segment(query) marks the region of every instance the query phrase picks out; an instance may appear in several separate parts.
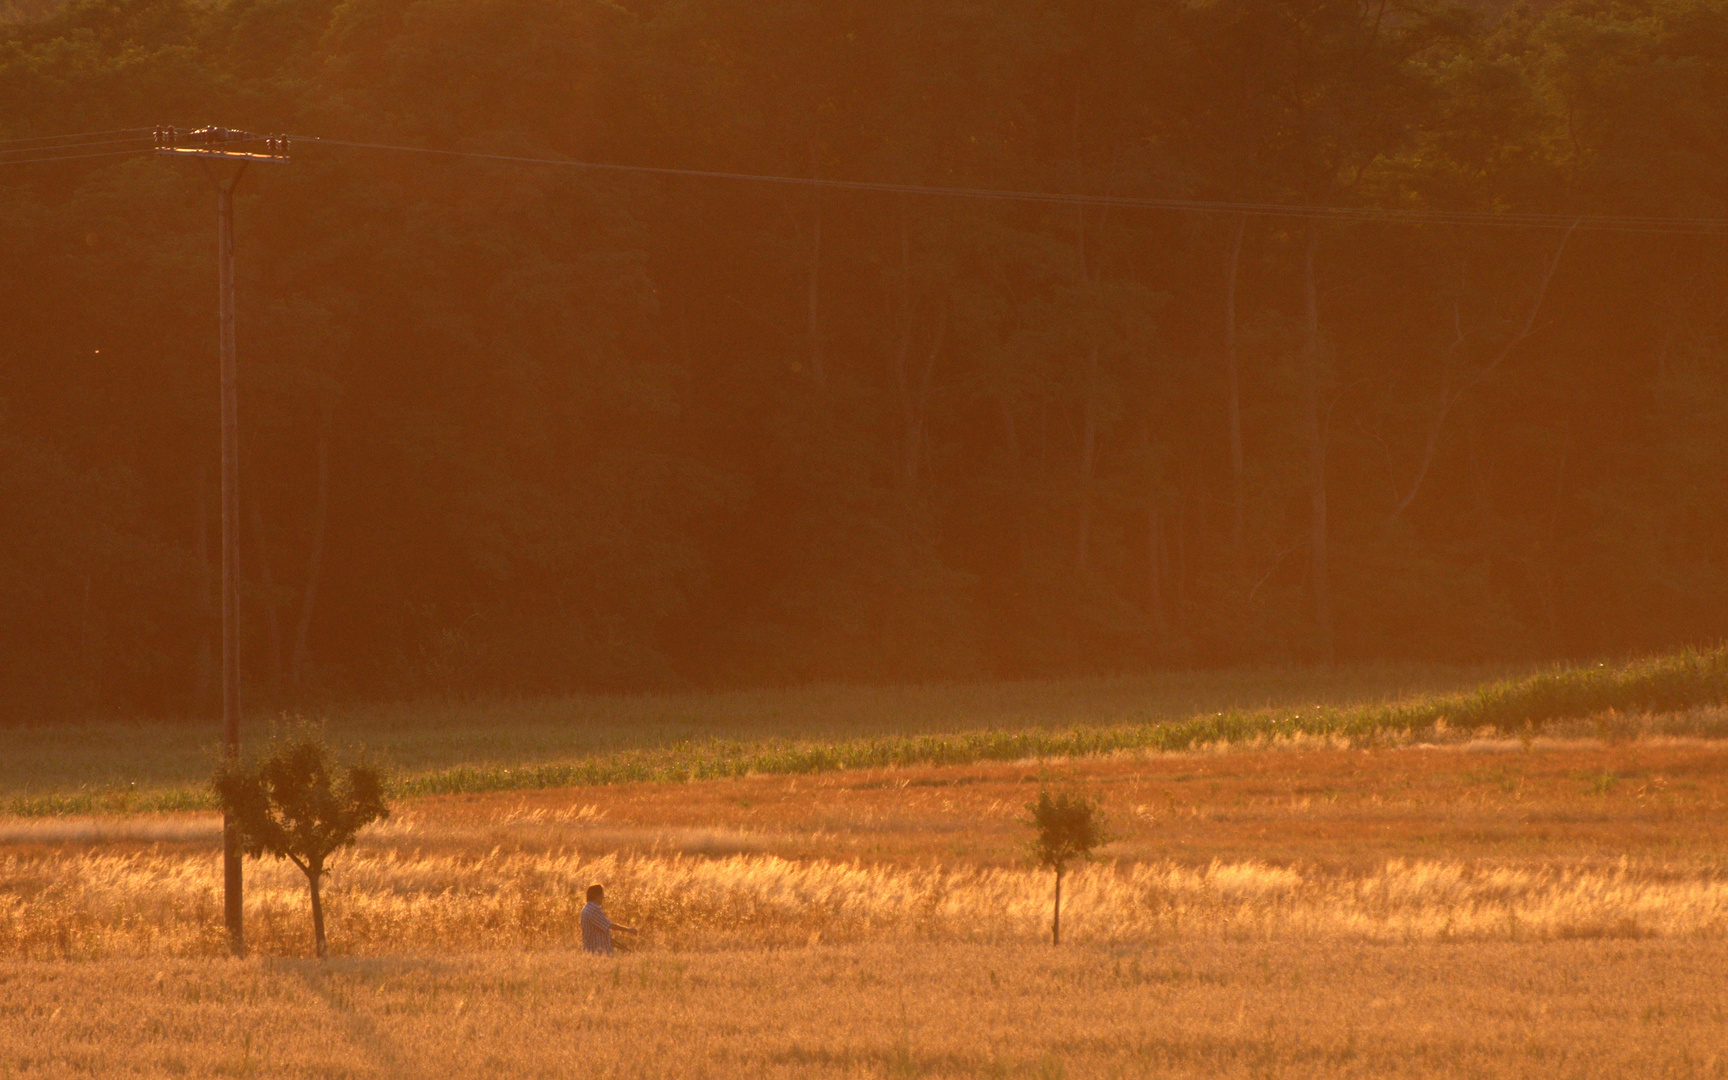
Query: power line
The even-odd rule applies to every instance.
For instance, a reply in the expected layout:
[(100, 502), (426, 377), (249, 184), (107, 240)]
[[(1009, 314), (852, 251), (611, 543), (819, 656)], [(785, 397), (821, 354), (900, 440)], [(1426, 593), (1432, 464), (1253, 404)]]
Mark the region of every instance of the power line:
[(110, 151), (97, 153), (8, 159), (0, 160), (0, 166), (9, 165), (36, 164), (55, 162), (127, 156), (131, 156), (149, 151), (150, 147), (141, 147), (133, 150)]
[[(204, 145), (197, 137), (200, 133), (221, 130), (221, 143), (263, 143), (268, 149), (265, 156), (274, 155), (281, 137), (218, 129), (184, 130), (158, 127), (126, 129), (24, 139), (0, 140), (0, 164), (29, 164), (103, 157), (123, 156), (173, 145), (173, 138), (164, 139), (165, 134), (191, 136), (188, 147)], [(137, 143), (136, 149), (93, 153), (68, 153), (95, 147), (117, 146)], [(8, 145), (16, 143), (35, 143), (27, 146)], [(99, 136), (121, 136), (114, 138), (96, 138)]]
[(131, 128), (70, 134), (7, 139), (0, 139), (0, 145), (7, 145), (28, 142), (42, 142), (58, 140), (70, 140), (112, 135), (129, 135), (150, 132), (150, 128)]
[(291, 135), (291, 141), (342, 147), (632, 174), (740, 181), (792, 186), (1000, 201), (1168, 210), (1254, 216), (1418, 224), (1488, 225), (1499, 227), (1570, 229), (1650, 233), (1709, 234), (1728, 230), (1728, 219), (1669, 217), (1391, 209), (1060, 193), (848, 180), (582, 161), (570, 159), (448, 150)]
[(133, 135), (124, 138), (95, 140), (44, 146), (32, 146), (9, 148), (0, 148), (0, 155), (11, 155), (45, 153), (60, 151), (82, 150), (87, 148), (120, 145), (134, 143), (142, 144), (149, 141), (149, 135)]
[[(346, 148), (626, 174), (716, 180), (877, 193), (1056, 205), (1110, 207), (1297, 219), (1373, 222), (1396, 224), (1463, 225), (1511, 228), (1572, 229), (1670, 235), (1709, 235), (1728, 232), (1728, 218), (1461, 211), (1359, 207), (1086, 194), (867, 181), (586, 161), (574, 159), (439, 149), (299, 135), (287, 137), (290, 141)], [(0, 165), (38, 163), (129, 155), (137, 150), (89, 154), (66, 154), (53, 152), (129, 142), (147, 135), (103, 141), (0, 149)], [(165, 130), (139, 128), (0, 141), (0, 146), (21, 142), (41, 143)], [(3, 155), (33, 153), (44, 156), (7, 158)], [(232, 141), (259, 141), (262, 136)]]

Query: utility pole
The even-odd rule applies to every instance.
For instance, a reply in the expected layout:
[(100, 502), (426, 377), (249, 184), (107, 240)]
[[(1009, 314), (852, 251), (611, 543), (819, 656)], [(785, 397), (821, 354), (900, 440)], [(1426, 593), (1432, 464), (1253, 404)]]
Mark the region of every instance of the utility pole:
[[(157, 154), (197, 158), (217, 189), (218, 241), (221, 467), (220, 471), (222, 628), (222, 706), (225, 756), (232, 762), (238, 759), (240, 746), (239, 575), (238, 417), (233, 254), (233, 195), (250, 162), (288, 163), (287, 138), (209, 127), (186, 131), (167, 126), (154, 132)], [(242, 862), (235, 822), (224, 817), (224, 914), (233, 955), (244, 955)]]

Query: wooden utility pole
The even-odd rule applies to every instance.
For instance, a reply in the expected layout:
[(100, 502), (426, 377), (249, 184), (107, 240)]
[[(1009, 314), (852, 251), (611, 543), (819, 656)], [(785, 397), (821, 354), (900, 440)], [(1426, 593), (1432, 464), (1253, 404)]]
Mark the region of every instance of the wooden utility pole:
[(1237, 296), (1242, 244), (1247, 217), (1243, 215), (1238, 217), (1232, 233), (1226, 275), (1224, 344), (1228, 389), (1227, 411), (1233, 487), (1232, 552), (1235, 570), (1240, 578), (1245, 572), (1244, 522), (1245, 504), (1245, 468), (1242, 435), (1237, 337)]
[[(225, 757), (237, 761), (240, 749), (239, 571), (238, 411), (233, 252), (233, 194), (251, 161), (287, 163), (287, 139), (221, 128), (202, 128), (185, 132), (171, 127), (156, 130), (157, 153), (198, 158), (216, 187), (218, 216), (219, 342), (221, 461), (220, 479), (222, 626), (222, 705)], [(235, 821), (224, 817), (224, 913), (232, 953), (244, 955), (242, 860)]]
[[(239, 525), (237, 373), (233, 263), (233, 194), (247, 167), (243, 160), (220, 175), (223, 165), (208, 169), (218, 192), (218, 241), (221, 463), (220, 468), (222, 663), (222, 705), (225, 756), (232, 761), (239, 757), (240, 670), (239, 665)], [(242, 860), (234, 821), (224, 817), (224, 913), (232, 951), (237, 957), (244, 954)]]

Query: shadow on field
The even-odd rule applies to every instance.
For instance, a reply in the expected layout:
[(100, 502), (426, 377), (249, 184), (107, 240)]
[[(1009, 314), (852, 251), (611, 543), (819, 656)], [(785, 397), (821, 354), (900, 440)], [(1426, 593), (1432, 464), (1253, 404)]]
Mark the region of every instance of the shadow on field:
[(403, 973), (405, 968), (423, 969), (429, 966), (442, 966), (433, 962), (359, 958), (338, 958), (322, 962), (311, 959), (270, 959), (266, 963), (269, 970), (293, 976), (325, 1004), (345, 1037), (354, 1045), (365, 1052), (371, 1064), (392, 1075), (404, 1073), (405, 1060), (400, 1043), (388, 1035), (356, 1006), (356, 993)]

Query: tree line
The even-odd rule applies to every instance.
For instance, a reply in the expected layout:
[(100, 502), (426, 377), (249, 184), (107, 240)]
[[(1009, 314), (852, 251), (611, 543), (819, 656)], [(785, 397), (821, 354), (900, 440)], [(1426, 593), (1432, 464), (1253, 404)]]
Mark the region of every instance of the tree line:
[[(360, 698), (860, 680), (1015, 677), (1231, 664), (1598, 655), (1714, 638), (1728, 625), (1728, 373), (1722, 364), (1728, 285), (1720, 228), (1728, 181), (1728, 6), (1716, 0), (1580, 0), (1517, 6), (1413, 0), (1053, 0), (716, 3), (706, 0), (83, 0), (65, 6), (15, 5), (0, 32), (0, 139), (204, 122), (375, 144), (885, 184), (1185, 200), (1188, 209), (970, 198), (552, 167), (297, 143), (292, 165), (250, 172), (238, 198), (244, 672), (254, 707)], [(9, 716), (208, 712), (214, 702), (217, 595), (214, 197), (195, 168), (146, 155), (0, 166), (0, 697)], [(1598, 216), (1674, 219), (1600, 228)]]

